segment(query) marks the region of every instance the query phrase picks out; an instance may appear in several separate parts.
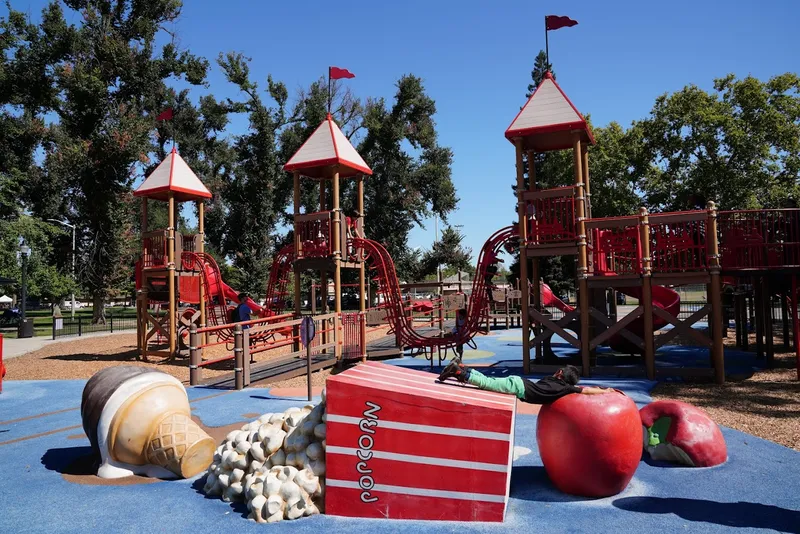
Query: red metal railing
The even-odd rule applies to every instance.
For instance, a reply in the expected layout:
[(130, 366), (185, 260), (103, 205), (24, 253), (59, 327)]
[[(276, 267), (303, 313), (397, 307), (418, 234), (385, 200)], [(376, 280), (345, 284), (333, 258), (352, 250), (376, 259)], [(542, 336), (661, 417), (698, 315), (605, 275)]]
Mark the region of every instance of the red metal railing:
[(365, 353), (365, 347), (362, 347), (362, 328), (361, 313), (357, 312), (351, 313), (341, 313), (341, 322), (343, 330), (342, 359), (348, 359), (361, 358)]
[(143, 246), (142, 263), (143, 268), (149, 268), (165, 266), (167, 262), (168, 255), (167, 250), (167, 230), (160, 230), (144, 233), (142, 237)]
[(708, 268), (708, 259), (706, 233), (706, 221), (709, 214), (705, 211), (691, 211), (660, 214), (653, 214), (649, 215), (650, 235), (650, 249), (652, 272), (657, 273), (667, 273), (700, 271)]
[(609, 273), (624, 274), (641, 274), (642, 265), (641, 242), (638, 216), (625, 217), (590, 219), (586, 221), (587, 232), (591, 232), (594, 270), (595, 274), (605, 274)]
[(778, 210), (723, 211), (718, 213), (718, 227), (722, 268), (727, 269), (741, 269), (786, 266), (800, 266), (800, 209), (782, 209)]
[(297, 253), (297, 258), (323, 257), (327, 257), (334, 253), (333, 244), (332, 212), (328, 211), (299, 215), (295, 217), (295, 230), (299, 236), (300, 242), (300, 247)]
[(550, 244), (570, 242), (576, 241), (577, 237), (575, 213), (575, 187), (560, 187), (539, 191), (527, 192), (523, 195), (528, 223), (528, 239), (531, 244)]

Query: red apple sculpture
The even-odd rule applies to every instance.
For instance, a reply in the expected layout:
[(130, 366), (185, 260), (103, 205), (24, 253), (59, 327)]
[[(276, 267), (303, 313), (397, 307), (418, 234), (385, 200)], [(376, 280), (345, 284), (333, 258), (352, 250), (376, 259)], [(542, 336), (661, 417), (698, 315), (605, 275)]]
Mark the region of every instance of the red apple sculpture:
[(727, 461), (727, 447), (723, 436), (718, 426), (704, 411), (690, 404), (672, 400), (660, 400), (651, 403), (640, 410), (642, 423), (646, 428), (645, 448), (653, 459), (673, 462), (695, 467), (709, 467), (718, 465)]
[(566, 396), (549, 405), (543, 406), (538, 416), (537, 427), (537, 442), (544, 467), (550, 479), (559, 490), (568, 494), (589, 497), (605, 497), (618, 494), (629, 484), (641, 459), (643, 434), (640, 416), (635, 403), (621, 392), (613, 391), (600, 395), (572, 394)]

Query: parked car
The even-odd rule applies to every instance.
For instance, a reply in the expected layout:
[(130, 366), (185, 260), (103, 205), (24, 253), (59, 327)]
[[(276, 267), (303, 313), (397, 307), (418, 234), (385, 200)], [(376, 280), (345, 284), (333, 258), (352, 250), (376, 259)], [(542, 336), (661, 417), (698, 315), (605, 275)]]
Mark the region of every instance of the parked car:
[[(64, 304), (61, 309), (67, 309), (71, 310), (72, 308), (72, 304), (71, 300), (67, 299), (69, 300), (65, 300)], [(75, 303), (75, 309), (80, 309), (86, 307), (87, 307), (87, 305), (76, 300)]]

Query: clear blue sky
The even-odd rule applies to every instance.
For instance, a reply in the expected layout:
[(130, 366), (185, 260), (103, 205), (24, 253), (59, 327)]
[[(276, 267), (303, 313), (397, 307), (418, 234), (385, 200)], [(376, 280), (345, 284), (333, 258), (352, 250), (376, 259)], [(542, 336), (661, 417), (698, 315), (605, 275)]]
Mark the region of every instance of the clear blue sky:
[[(467, 244), (476, 255), (486, 238), (516, 217), (510, 187), (515, 182), (514, 148), (502, 135), (523, 102), (534, 57), (544, 46), (543, 17), (548, 14), (568, 15), (580, 24), (550, 33), (551, 60), (562, 88), (582, 113), (591, 114), (595, 126), (616, 121), (626, 126), (647, 114), (657, 96), (692, 83), (709, 90), (713, 79), (731, 73), (767, 78), (778, 73), (800, 70), (800, 1), (726, 2), (704, 0), (662, 2), (577, 0), (573, 2), (507, 0), (503, 2), (407, 0), (401, 3), (370, 0), (283, 2), (185, 0), (182, 19), (174, 25), (183, 47), (213, 60), (220, 52), (240, 51), (253, 59), (251, 71), (259, 81), (271, 74), (294, 91), (325, 74), (330, 64), (350, 69), (358, 77), (347, 81), (358, 96), (393, 96), (395, 80), (406, 72), (422, 77), (427, 91), (436, 102), (440, 143), (454, 150), (453, 178), (461, 201), (449, 222), (463, 226)], [(236, 95), (215, 65), (210, 75), (210, 91), (219, 97)], [(409, 245), (428, 247), (433, 239), (433, 223), (413, 232)], [(28, 9), (36, 19), (44, 1), (12, 0), (15, 9)]]

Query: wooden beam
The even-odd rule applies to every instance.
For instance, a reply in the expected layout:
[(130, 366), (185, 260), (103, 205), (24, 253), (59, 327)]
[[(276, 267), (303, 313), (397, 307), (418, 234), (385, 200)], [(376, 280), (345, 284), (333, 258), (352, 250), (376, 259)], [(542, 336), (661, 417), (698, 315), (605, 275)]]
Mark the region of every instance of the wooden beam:
[[(522, 138), (515, 138), (515, 145), (517, 188), (518, 229), (521, 251), (525, 251), (527, 247), (527, 220), (526, 203), (524, 199), (525, 192), (524, 175), (523, 144)], [(522, 319), (523, 373), (530, 374), (530, 326), (528, 290), (528, 261), (526, 252), (520, 252), (520, 276), (521, 288), (523, 296), (522, 303)], [(533, 172), (535, 173), (535, 167), (531, 166)], [(535, 183), (535, 174), (532, 179)]]
[(624, 337), (640, 348), (644, 348), (644, 340), (626, 329), (630, 324), (644, 313), (644, 307), (640, 305), (621, 320), (615, 323), (603, 313), (591, 306), (590, 312), (591, 316), (607, 326), (609, 328), (590, 341), (590, 348), (593, 349), (603, 343), (617, 333)]
[(692, 336), (703, 346), (708, 347), (712, 347), (712, 341), (697, 330), (693, 329), (692, 325), (707, 315), (711, 308), (710, 304), (706, 304), (684, 321), (678, 319), (659, 307), (653, 306), (653, 314), (673, 325), (673, 329), (659, 336), (655, 340), (655, 347), (661, 347), (669, 341), (681, 334), (686, 334)]
[(550, 332), (557, 334), (574, 347), (580, 349), (581, 345), (579, 339), (567, 332), (563, 327), (579, 315), (578, 309), (570, 312), (557, 321), (553, 321), (541, 313), (537, 310), (532, 309), (528, 311), (533, 319), (544, 327), (549, 330), (537, 335), (532, 341), (536, 343), (545, 339)]

